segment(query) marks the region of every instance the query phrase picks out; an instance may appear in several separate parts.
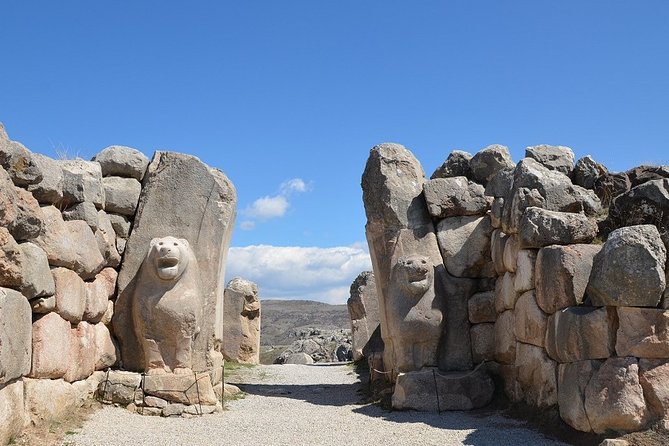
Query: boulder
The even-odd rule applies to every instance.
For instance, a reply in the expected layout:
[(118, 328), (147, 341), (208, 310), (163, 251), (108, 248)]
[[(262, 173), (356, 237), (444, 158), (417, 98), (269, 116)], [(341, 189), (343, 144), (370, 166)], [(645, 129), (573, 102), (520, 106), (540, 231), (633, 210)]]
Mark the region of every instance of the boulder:
[(669, 361), (665, 360), (650, 359), (639, 359), (639, 381), (642, 387), (647, 406), (653, 418), (658, 419), (666, 419), (669, 414), (669, 386), (666, 385), (669, 380)]
[(528, 344), (518, 342), (516, 349), (516, 359), (515, 363), (518, 370), (518, 381), (523, 391), (525, 402), (529, 405), (535, 407), (549, 407), (557, 404), (557, 363), (549, 358), (543, 348)]
[(11, 444), (13, 439), (18, 438), (27, 422), (25, 417), (24, 398), (24, 385), (22, 379), (0, 387), (0, 408), (2, 411), (2, 417), (0, 417), (0, 444)]
[(495, 353), (495, 360), (502, 364), (514, 364), (516, 359), (516, 340), (514, 332), (515, 319), (513, 311), (509, 310), (500, 314), (494, 325)]
[(50, 426), (52, 422), (61, 422), (65, 419), (70, 417), (76, 408), (80, 407), (82, 403), (81, 395), (77, 388), (61, 379), (24, 379), (24, 385), (25, 405), (26, 415), (32, 425), (37, 426)]
[(32, 317), (29, 304), (24, 296), (18, 292), (10, 289), (0, 288), (0, 386), (29, 373), (31, 365), (32, 341), (31, 323)]
[(483, 323), (472, 325), (470, 331), (471, 344), (472, 352), (472, 359), (475, 365), (485, 361), (493, 361), (495, 357), (495, 342), (494, 333), (495, 331), (493, 323)]
[(630, 180), (631, 186), (633, 188), (648, 181), (659, 180), (666, 178), (669, 178), (669, 166), (667, 165), (656, 166), (646, 165), (640, 165), (625, 172)]
[(392, 398), (392, 405), (394, 409), (405, 410), (411, 409), (420, 411), (463, 410), (469, 410), (486, 406), (492, 399), (494, 391), (494, 384), (490, 376), (481, 369), (471, 372), (455, 372), (445, 373), (433, 368), (427, 368), (423, 370), (399, 374)]
[(149, 164), (149, 160), (141, 151), (128, 147), (115, 145), (107, 147), (97, 154), (92, 160), (100, 163), (102, 174), (106, 177), (113, 176), (133, 178), (140, 181), (142, 180)]
[(22, 254), (23, 262), (21, 285), (20, 290), (27, 299), (32, 299), (38, 297), (52, 296), (55, 292), (55, 284), (50, 270), (46, 253), (36, 245), (26, 242), (18, 246)]
[(40, 235), (44, 225), (43, 218), (38, 202), (29, 192), (23, 189), (15, 188), (15, 198), (16, 218), (8, 227), (15, 239), (20, 241), (33, 239)]
[(634, 356), (642, 358), (669, 358), (669, 310), (649, 308), (617, 307), (619, 324), (617, 332), (615, 349), (618, 356)]
[(586, 288), (590, 275), (594, 257), (601, 249), (602, 245), (575, 244), (566, 246), (556, 245), (547, 246), (538, 251), (535, 274), (536, 297), (539, 307), (545, 312), (550, 314), (567, 307), (583, 304)]
[(533, 249), (524, 249), (518, 251), (517, 258), (516, 274), (514, 280), (514, 288), (517, 293), (522, 293), (531, 290), (535, 288), (535, 267), (538, 251)]
[(51, 271), (55, 284), (55, 311), (64, 319), (75, 325), (82, 320), (86, 304), (86, 287), (84, 281), (74, 272), (66, 268), (55, 268)]
[(554, 170), (570, 176), (574, 167), (574, 152), (568, 147), (563, 146), (541, 145), (526, 147), (525, 156), (534, 159), (550, 170)]
[(69, 322), (62, 318), (56, 312), (51, 312), (37, 319), (32, 325), (32, 368), (30, 374), (32, 378), (51, 379), (62, 378), (68, 369), (71, 358), (71, 338), (72, 334)]
[(466, 277), (470, 278), (495, 276), (494, 266), (490, 260), (490, 240), (492, 229), (489, 217), (465, 216), (461, 217), (452, 217), (441, 220), (437, 226), (437, 237), (442, 256), (448, 273), (456, 277)]
[(499, 275), (503, 275), (506, 271), (504, 263), (503, 256), (508, 238), (508, 236), (498, 229), (495, 229), (492, 233), (490, 238), (491, 242), (491, 255), (495, 271)]
[(497, 313), (495, 307), (495, 293), (489, 291), (487, 292), (480, 292), (471, 296), (468, 301), (468, 309), (469, 321), (474, 324), (486, 322), (494, 322), (497, 318)]
[(666, 251), (656, 227), (649, 225), (640, 225), (618, 229), (612, 232), (600, 252), (594, 257), (592, 270), (586, 291), (592, 301), (593, 305), (600, 306), (608, 305), (613, 306), (640, 306), (653, 307), (657, 306), (666, 286), (665, 270), (666, 256)]
[(304, 365), (309, 364), (313, 364), (314, 362), (313, 358), (305, 352), (299, 352), (295, 353), (292, 353), (286, 356), (282, 364)]
[(112, 227), (118, 237), (126, 239), (129, 237), (131, 227), (131, 223), (126, 216), (114, 214), (108, 214)]
[(135, 280), (150, 247), (151, 239), (169, 236), (187, 240), (199, 267), (197, 282), (203, 302), (200, 330), (193, 343), (192, 362), (195, 371), (207, 370), (211, 361), (211, 354), (222, 341), (223, 295), (223, 281), (227, 252), (236, 210), (236, 192), (233, 185), (221, 171), (208, 167), (194, 156), (158, 151), (154, 156), (144, 178), (144, 185), (134, 222), (134, 227), (125, 249), (123, 262), (118, 280), (118, 295), (114, 317), (114, 332), (119, 340), (122, 360), (125, 367), (130, 370), (140, 370), (144, 367), (140, 347), (135, 336), (130, 307), (136, 284)]
[(594, 432), (600, 434), (608, 431), (625, 432), (637, 431), (645, 427), (649, 419), (649, 412), (644, 399), (643, 390), (639, 380), (639, 370), (637, 359), (632, 357), (608, 358), (589, 381), (586, 387), (585, 396), (585, 408), (587, 417)]
[(528, 291), (519, 297), (516, 303), (514, 311), (515, 322), (514, 331), (516, 339), (524, 343), (531, 344), (536, 346), (543, 347), (546, 334), (547, 315), (537, 306), (534, 291)]
[(96, 394), (98, 399), (105, 402), (115, 403), (125, 405), (133, 403), (138, 396), (141, 400), (141, 392), (140, 388), (142, 376), (138, 373), (116, 370), (112, 370), (105, 374), (105, 379), (99, 383)]
[(19, 142), (10, 140), (3, 131), (4, 136), (0, 138), (0, 164), (9, 174), (13, 182), (16, 186), (25, 187), (32, 184), (39, 183), (42, 179), (43, 175), (38, 165), (34, 162), (32, 153)]
[(0, 226), (0, 286), (16, 288), (20, 288), (23, 282), (23, 270), (26, 268), (24, 255), (20, 247), (6, 228)]
[(495, 197), (492, 202), (491, 208), (489, 216), (491, 220), (491, 225), (493, 228), (498, 229), (502, 227), (502, 222), (505, 202), (503, 197)]
[(469, 162), (472, 174), (472, 179), (479, 183), (486, 185), (497, 172), (504, 169), (513, 168), (514, 164), (507, 147), (500, 145), (491, 145), (476, 153)]
[(42, 207), (42, 212), (44, 216), (44, 232), (33, 242), (45, 251), (50, 265), (68, 268), (74, 270), (84, 279), (92, 279), (95, 275), (104, 265), (104, 259), (99, 251), (95, 237), (89, 226), (83, 221), (63, 221), (60, 211), (52, 206)]
[(94, 326), (84, 321), (78, 323), (76, 327), (71, 328), (71, 334), (70, 339), (71, 343), (70, 354), (70, 360), (66, 371), (63, 377), (65, 381), (70, 382), (79, 381), (87, 378), (93, 374), (97, 360), (97, 346), (95, 337), (96, 333)]
[(110, 267), (118, 267), (121, 262), (121, 256), (118, 251), (116, 245), (116, 235), (109, 218), (105, 211), (101, 210), (98, 213), (99, 228), (94, 233), (97, 244), (99, 250), (104, 259), (104, 265)]
[(132, 217), (135, 213), (141, 191), (141, 185), (139, 181), (133, 178), (105, 177), (102, 181), (105, 193), (105, 211)]
[(109, 330), (103, 323), (98, 323), (92, 326), (95, 332), (93, 337), (95, 342), (95, 362), (94, 366), (95, 370), (105, 370), (115, 365), (118, 358), (116, 346)]
[(347, 302), (347, 307), (351, 321), (352, 335), (352, 348), (353, 360), (357, 361), (363, 358), (372, 337), (375, 331), (379, 330), (379, 307), (376, 284), (372, 271), (366, 271), (359, 274), (350, 286), (350, 296)]
[(595, 179), (594, 191), (599, 198), (603, 207), (608, 208), (611, 204), (614, 198), (630, 190), (631, 188), (631, 183), (628, 176), (624, 173), (607, 173)]
[(225, 289), (224, 301), (223, 338), (222, 352), (225, 359), (247, 364), (258, 364), (260, 360), (260, 343), (261, 309), (257, 285), (250, 281), (236, 277), (229, 281)]
[(515, 308), (516, 302), (520, 294), (516, 292), (514, 284), (515, 282), (515, 274), (507, 272), (503, 277), (497, 279), (495, 290), (495, 307), (497, 312), (500, 313), (506, 310), (512, 310)]
[(569, 307), (552, 314), (548, 319), (545, 347), (549, 356), (560, 363), (566, 363), (594, 359), (605, 359), (615, 355), (615, 332), (616, 318), (614, 309), (587, 307)]
[(472, 158), (471, 154), (467, 152), (459, 150), (453, 150), (441, 166), (435, 170), (430, 179), (457, 177), (464, 177), (471, 178), (471, 171), (469, 163)]
[(516, 235), (511, 235), (507, 240), (504, 250), (503, 257), (503, 261), (505, 270), (512, 273), (516, 273), (518, 251), (520, 250), (518, 241)]
[(150, 375), (145, 376), (144, 381), (144, 391), (146, 394), (162, 398), (170, 402), (175, 402), (189, 405), (198, 404), (215, 405), (217, 401), (211, 382), (209, 373), (198, 373), (191, 375), (177, 375), (169, 373), (168, 374)]
[(26, 190), (30, 191), (40, 204), (52, 204), (57, 205), (63, 201), (63, 174), (61, 162), (53, 159), (41, 154), (34, 153), (32, 156), (34, 162), (43, 174), (43, 178), (40, 182), (28, 186)]
[(563, 420), (573, 428), (583, 432), (591, 432), (592, 430), (585, 409), (585, 392), (588, 383), (601, 365), (602, 361), (596, 361), (587, 360), (565, 364), (560, 364), (558, 368), (558, 404), (560, 416)]
[(102, 173), (99, 163), (77, 159), (75, 160), (66, 160), (61, 162), (63, 174), (63, 199), (69, 205), (82, 202), (92, 202), (99, 209), (103, 208), (105, 202), (104, 189), (102, 185)]
[(94, 281), (85, 283), (85, 303), (83, 315), (83, 319), (94, 324), (101, 320), (108, 308), (108, 302), (114, 295), (118, 273), (112, 268), (106, 268), (96, 275)]
[(515, 364), (510, 365), (499, 365), (498, 369), (504, 388), (504, 393), (510, 401), (517, 403), (524, 402), (524, 397), (523, 390), (518, 381), (518, 369)]
[(512, 190), (514, 182), (514, 167), (502, 169), (496, 172), (486, 185), (485, 190), (485, 195), (497, 198), (502, 198), (507, 197), (510, 191)]
[(593, 189), (598, 178), (608, 173), (608, 169), (602, 164), (596, 162), (590, 155), (586, 155), (586, 156), (578, 160), (573, 170), (573, 184), (589, 189)]
[(469, 180), (463, 176), (458, 177), (444, 178), (439, 178), (430, 180), (425, 183), (424, 188), (425, 199), (431, 216), (435, 218), (441, 218), (461, 216), (480, 216), (485, 215), (490, 206), (490, 201), (484, 194), (485, 189), (481, 185)]
[(521, 248), (538, 248), (554, 244), (564, 245), (568, 244), (587, 243), (593, 240), (597, 234), (598, 229), (596, 223), (581, 214), (551, 211), (536, 207), (529, 207), (525, 211), (519, 225), (519, 243)]
[(98, 218), (98, 210), (92, 202), (81, 202), (73, 205), (61, 213), (65, 221), (82, 220), (86, 222), (94, 233), (98, 228), (99, 223)]

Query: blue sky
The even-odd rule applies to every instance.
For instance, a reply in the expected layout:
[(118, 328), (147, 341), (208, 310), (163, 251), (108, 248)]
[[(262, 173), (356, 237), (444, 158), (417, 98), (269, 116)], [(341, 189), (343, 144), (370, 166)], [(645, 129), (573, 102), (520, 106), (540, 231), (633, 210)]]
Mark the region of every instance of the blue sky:
[(359, 179), (371, 146), (389, 140), (407, 145), (421, 161), (428, 176), (454, 148), (474, 152), (494, 142), (509, 146), (515, 161), (523, 157), (525, 146), (545, 143), (571, 146), (578, 157), (589, 154), (615, 171), (643, 163), (669, 164), (669, 3), (665, 1), (383, 1), (125, 2), (38, 2), (10, 0), (1, 5), (0, 119), (12, 137), (32, 150), (54, 156), (60, 151), (87, 159), (108, 145), (121, 144), (138, 148), (150, 156), (156, 149), (187, 152), (224, 171), (237, 186), (239, 212), (228, 271), (258, 281), (262, 297), (301, 297), (341, 303), (358, 269), (370, 268), (364, 245), (364, 213)]

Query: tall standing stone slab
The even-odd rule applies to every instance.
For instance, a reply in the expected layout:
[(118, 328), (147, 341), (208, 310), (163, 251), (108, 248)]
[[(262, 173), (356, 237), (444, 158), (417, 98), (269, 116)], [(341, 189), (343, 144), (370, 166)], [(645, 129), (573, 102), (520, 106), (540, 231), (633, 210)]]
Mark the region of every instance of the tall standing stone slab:
[(258, 364), (260, 351), (261, 306), (258, 294), (258, 288), (256, 284), (250, 281), (236, 277), (231, 280), (226, 287), (225, 292), (223, 331), (223, 354), (226, 359), (248, 364)]
[(119, 338), (122, 366), (130, 371), (143, 369), (140, 347), (134, 335), (130, 307), (139, 269), (148, 251), (152, 239), (169, 236), (187, 239), (198, 263), (200, 276), (199, 285), (204, 300), (202, 325), (193, 345), (192, 367), (198, 372), (213, 367), (211, 352), (220, 348), (222, 336), (224, 277), (226, 260), (236, 209), (236, 192), (233, 185), (221, 171), (209, 167), (193, 156), (169, 152), (156, 152), (143, 180), (143, 186), (132, 232), (125, 249), (123, 265), (118, 280), (118, 298), (113, 321), (114, 331)]
[(379, 326), (379, 308), (376, 284), (372, 271), (366, 271), (359, 274), (350, 287), (350, 296), (347, 302), (347, 307), (351, 321), (352, 333), (352, 343), (353, 359), (357, 361), (363, 358), (365, 350), (374, 332)]

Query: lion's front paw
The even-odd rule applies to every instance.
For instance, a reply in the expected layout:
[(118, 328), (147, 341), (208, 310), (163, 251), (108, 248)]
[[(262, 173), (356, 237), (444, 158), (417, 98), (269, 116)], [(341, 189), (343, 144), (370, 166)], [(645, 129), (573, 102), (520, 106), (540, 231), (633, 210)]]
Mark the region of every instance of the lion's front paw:
[(179, 375), (189, 375), (193, 374), (193, 373), (192, 369), (183, 367), (176, 367), (173, 372), (174, 374)]

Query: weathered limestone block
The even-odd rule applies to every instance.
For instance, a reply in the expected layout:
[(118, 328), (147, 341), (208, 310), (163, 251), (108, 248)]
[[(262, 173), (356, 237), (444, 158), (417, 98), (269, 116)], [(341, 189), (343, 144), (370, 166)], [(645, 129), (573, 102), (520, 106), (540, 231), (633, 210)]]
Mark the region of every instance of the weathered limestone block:
[(477, 153), (473, 156), (469, 163), (471, 170), (473, 179), (481, 184), (486, 185), (497, 172), (504, 169), (513, 168), (514, 164), (510, 155), (508, 148), (502, 145), (490, 145)]
[(105, 211), (101, 210), (98, 213), (99, 226), (95, 233), (95, 237), (99, 250), (103, 257), (105, 266), (114, 267), (118, 267), (121, 261), (121, 256), (118, 251), (116, 245), (116, 235), (113, 229), (110, 218)]
[(141, 151), (128, 147), (115, 145), (105, 148), (92, 159), (100, 164), (102, 173), (104, 177), (115, 176), (133, 178), (140, 181), (142, 180), (149, 164), (149, 160)]
[(57, 313), (52, 312), (36, 320), (32, 325), (32, 368), (29, 376), (36, 378), (43, 378), (53, 379), (62, 378), (67, 371), (69, 362), (71, 358), (71, 332), (70, 323), (62, 318)]
[(602, 164), (596, 162), (590, 155), (586, 155), (586, 156), (578, 160), (573, 170), (573, 184), (589, 189), (593, 189), (598, 178), (608, 173), (608, 169)]
[(491, 252), (492, 260), (494, 265), (495, 271), (498, 275), (504, 275), (506, 269), (504, 264), (503, 255), (505, 250), (505, 246), (508, 240), (508, 236), (498, 229), (496, 229), (492, 232), (491, 239)]
[(107, 374), (105, 374), (105, 379), (99, 383), (96, 394), (99, 399), (104, 402), (110, 402), (125, 405), (133, 403), (140, 394), (141, 375), (137, 373), (116, 370), (112, 370)]
[(510, 235), (506, 242), (503, 254), (503, 261), (506, 272), (516, 273), (517, 261), (518, 252), (520, 249), (517, 237), (516, 235)]
[(476, 324), (486, 322), (494, 322), (497, 318), (497, 313), (495, 307), (495, 293), (490, 291), (486, 292), (482, 292), (472, 295), (468, 301), (468, 309), (469, 319), (471, 323)]
[(449, 154), (449, 155), (443, 164), (438, 168), (434, 172), (430, 178), (433, 179), (438, 178), (461, 177), (471, 178), (471, 170), (469, 165), (472, 155), (467, 152), (459, 150), (455, 150)]
[(85, 283), (85, 303), (83, 315), (83, 319), (94, 324), (100, 321), (107, 310), (109, 300), (113, 297), (116, 286), (116, 281), (119, 274), (112, 268), (106, 268), (96, 275), (95, 281)]
[(78, 159), (62, 161), (61, 165), (63, 173), (63, 195), (64, 201), (70, 204), (85, 202), (91, 202), (99, 209), (103, 208), (105, 202), (104, 189), (102, 185), (102, 172), (99, 164), (95, 162), (91, 162)]
[(6, 383), (29, 373), (30, 369), (32, 337), (31, 328), (32, 315), (29, 304), (24, 296), (18, 292), (10, 289), (0, 288), (0, 387)]
[(96, 330), (92, 324), (82, 321), (75, 328), (71, 328), (71, 334), (70, 339), (71, 343), (70, 354), (70, 359), (67, 370), (63, 376), (64, 380), (71, 383), (75, 381), (83, 380), (93, 374), (97, 360), (97, 346), (95, 336)]
[(23, 187), (37, 183), (42, 180), (42, 173), (38, 165), (34, 162), (32, 153), (24, 146), (20, 142), (10, 140), (3, 128), (2, 132), (0, 132), (0, 164), (10, 175), (14, 184), (18, 186)]
[(60, 162), (41, 154), (34, 153), (32, 156), (34, 162), (43, 174), (42, 180), (38, 183), (30, 185), (26, 188), (33, 194), (40, 204), (52, 204), (56, 205), (62, 202), (63, 198), (63, 174)]
[(225, 290), (224, 305), (223, 345), (222, 351), (225, 359), (248, 364), (259, 364), (260, 344), (261, 309), (258, 293), (258, 288), (255, 283), (237, 277), (228, 282)]
[(538, 251), (531, 249), (518, 250), (516, 271), (514, 281), (514, 288), (517, 293), (522, 293), (531, 290), (535, 288), (535, 267)]
[(25, 267), (25, 260), (24, 255), (20, 247), (6, 228), (0, 226), (0, 286), (18, 288), (20, 288), (23, 282), (23, 278), (22, 274)]
[(441, 220), (437, 226), (437, 238), (447, 272), (456, 277), (467, 277), (471, 278), (482, 277), (495, 277), (494, 266), (491, 261), (490, 246), (490, 239), (492, 231), (489, 217), (465, 216), (461, 217), (452, 217)]
[(33, 242), (45, 251), (50, 265), (72, 269), (84, 279), (92, 279), (95, 275), (104, 265), (104, 260), (99, 250), (93, 233), (89, 226), (83, 221), (72, 221), (64, 222), (58, 209), (52, 206), (42, 207), (42, 212), (44, 216), (44, 232)]
[(434, 368), (427, 368), (422, 370), (399, 374), (392, 398), (392, 408), (403, 410), (411, 409), (421, 411), (454, 410), (468, 410), (483, 407), (491, 401), (494, 391), (494, 383), (488, 374), (481, 369), (474, 372), (453, 372), (447, 373), (441, 372)]
[(217, 401), (211, 382), (209, 373), (196, 373), (198, 374), (180, 375), (171, 374), (155, 375), (149, 375), (145, 377), (144, 390), (146, 394), (162, 398), (168, 401), (191, 405), (198, 404), (215, 405)]
[(493, 323), (482, 323), (473, 325), (470, 330), (470, 334), (472, 349), (472, 359), (475, 364), (481, 363), (483, 361), (490, 361), (494, 360), (495, 354), (495, 342), (494, 333), (495, 331)]
[(568, 147), (563, 146), (541, 145), (526, 147), (525, 156), (534, 159), (550, 170), (554, 170), (570, 176), (574, 167), (574, 152)]
[(549, 358), (543, 348), (528, 344), (518, 342), (516, 349), (516, 359), (515, 363), (518, 370), (518, 381), (523, 391), (525, 402), (529, 405), (537, 407), (549, 407), (557, 404), (557, 363)]
[(23, 255), (24, 263), (23, 261), (21, 292), (26, 298), (31, 299), (38, 297), (49, 296), (55, 294), (55, 285), (50, 271), (47, 257), (45, 252), (37, 246), (29, 242), (18, 245)]
[(25, 415), (24, 402), (24, 387), (22, 379), (0, 387), (0, 412), (2, 415), (0, 418), (0, 444), (4, 445), (9, 444), (12, 439), (18, 437), (27, 422)]
[(537, 303), (542, 310), (549, 314), (570, 306), (579, 305), (583, 303), (586, 288), (591, 271), (594, 256), (601, 250), (601, 245), (574, 244), (565, 246), (553, 245), (542, 248), (537, 256), (535, 282)]
[(582, 214), (550, 211), (536, 207), (529, 207), (525, 211), (519, 225), (519, 242), (521, 248), (539, 248), (554, 244), (566, 245), (566, 244), (589, 243), (597, 234), (597, 224)]
[(64, 319), (76, 325), (82, 320), (86, 304), (86, 287), (84, 282), (75, 272), (65, 268), (56, 268), (51, 271), (55, 284), (55, 311)]
[(124, 178), (114, 176), (110, 177), (105, 177), (102, 181), (105, 193), (105, 211), (132, 217), (135, 213), (141, 191), (141, 185), (139, 181), (133, 178)]
[(75, 409), (80, 406), (81, 399), (77, 388), (61, 379), (24, 379), (24, 390), (26, 415), (31, 424), (38, 426), (48, 426), (51, 422), (63, 420), (72, 414)]
[(35, 199), (30, 192), (20, 188), (15, 188), (15, 198), (16, 218), (8, 227), (15, 239), (19, 241), (31, 240), (40, 235), (44, 225), (42, 214), (40, 210), (39, 203)]
[(591, 298), (593, 305), (630, 306), (653, 307), (657, 306), (666, 286), (665, 269), (666, 257), (666, 251), (656, 227), (651, 225), (639, 225), (617, 229), (612, 232), (600, 252), (594, 257), (592, 270), (586, 292)]
[(512, 190), (514, 181), (514, 166), (497, 171), (486, 185), (485, 190), (485, 195), (497, 198), (506, 198), (511, 190)]
[(546, 333), (547, 316), (537, 305), (534, 291), (529, 291), (521, 295), (516, 303), (514, 311), (515, 317), (515, 324), (514, 331), (516, 339), (524, 343), (531, 344), (536, 346), (543, 347)]
[(637, 359), (632, 357), (608, 358), (586, 386), (585, 397), (585, 410), (592, 429), (596, 433), (604, 433), (610, 430), (620, 432), (629, 432), (641, 429), (646, 425), (649, 419), (649, 412), (644, 399), (643, 390), (639, 380), (639, 370)]
[(669, 358), (669, 310), (645, 308), (618, 307), (617, 311), (619, 323), (616, 339), (615, 349), (618, 356), (634, 356), (644, 358)]
[(669, 380), (669, 361), (665, 360), (650, 359), (639, 359), (639, 380), (642, 387), (648, 408), (654, 419), (666, 419), (669, 414), (669, 386), (666, 385)]
[(112, 214), (108, 214), (112, 227), (118, 237), (126, 239), (129, 237), (130, 232), (131, 224), (127, 217), (122, 215)]
[(515, 319), (513, 311), (509, 310), (500, 314), (494, 325), (495, 353), (495, 360), (502, 364), (514, 364), (516, 360), (516, 340), (514, 332)]
[(116, 364), (118, 356), (116, 346), (111, 336), (109, 329), (102, 323), (98, 323), (92, 326), (95, 332), (94, 336), (95, 344), (95, 362), (94, 366), (95, 370), (104, 370)]
[(568, 307), (551, 315), (548, 320), (545, 347), (549, 356), (560, 363), (566, 363), (592, 359), (605, 359), (614, 355), (616, 315), (613, 309), (589, 307)]
[(481, 185), (469, 180), (463, 176), (448, 178), (439, 178), (430, 180), (425, 183), (424, 188), (425, 199), (431, 216), (437, 218), (443, 218), (461, 216), (480, 216), (484, 215), (490, 207), (490, 200), (484, 195), (485, 189)]
[(347, 302), (347, 307), (351, 321), (352, 333), (352, 349), (354, 362), (364, 357), (365, 350), (373, 334), (379, 327), (379, 314), (377, 290), (373, 272), (366, 271), (359, 274), (350, 286), (350, 296)]
[(562, 419), (574, 429), (585, 432), (591, 432), (592, 430), (585, 409), (585, 394), (586, 388), (593, 375), (595, 374), (601, 365), (602, 361), (596, 361), (587, 360), (564, 364), (560, 364), (558, 368), (558, 400), (559, 412)]
[(63, 219), (66, 221), (79, 220), (84, 220), (94, 233), (98, 228), (99, 223), (98, 218), (98, 210), (92, 202), (81, 202), (73, 205), (62, 212)]
[(515, 289), (515, 274), (507, 272), (503, 277), (499, 278), (496, 283), (495, 294), (495, 307), (497, 312), (500, 313), (506, 310), (512, 310), (515, 308), (516, 302), (519, 296)]
[[(216, 350), (222, 341), (223, 301), (225, 266), (236, 206), (236, 193), (233, 185), (221, 171), (209, 168), (198, 159), (192, 156), (167, 152), (156, 152), (144, 179), (144, 185), (135, 217), (133, 230), (125, 248), (124, 259), (118, 282), (118, 296), (114, 318), (114, 333), (119, 339), (123, 366), (130, 370), (142, 370), (144, 366), (140, 346), (134, 335), (131, 307), (133, 295), (142, 295), (134, 290), (138, 284), (139, 273), (152, 239), (159, 237), (172, 236), (188, 241), (199, 267), (199, 273), (194, 280), (198, 284), (202, 298), (200, 330), (193, 343), (192, 354), (192, 368), (197, 371), (209, 369), (211, 362), (210, 353)], [(188, 302), (186, 306), (192, 306), (194, 302)]]

